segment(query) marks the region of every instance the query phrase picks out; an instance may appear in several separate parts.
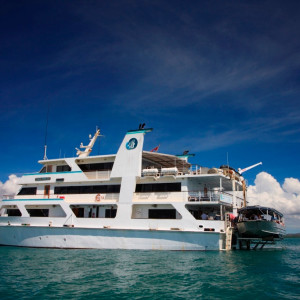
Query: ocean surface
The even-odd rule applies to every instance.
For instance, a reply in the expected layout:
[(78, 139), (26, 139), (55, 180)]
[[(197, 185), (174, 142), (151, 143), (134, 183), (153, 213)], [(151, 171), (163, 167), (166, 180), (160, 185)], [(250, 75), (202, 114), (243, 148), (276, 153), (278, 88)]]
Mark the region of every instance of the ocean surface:
[(0, 299), (132, 299), (277, 299), (300, 299), (300, 239), (286, 239), (283, 243), (281, 248), (251, 251), (233, 251), (227, 252), (209, 251), (205, 252), (157, 251), (101, 250), (71, 250), (0, 247)]

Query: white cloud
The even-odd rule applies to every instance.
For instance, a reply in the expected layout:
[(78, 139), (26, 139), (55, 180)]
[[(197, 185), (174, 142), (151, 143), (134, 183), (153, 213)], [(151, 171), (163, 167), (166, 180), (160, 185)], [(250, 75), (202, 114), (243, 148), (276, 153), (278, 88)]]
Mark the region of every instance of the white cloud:
[(284, 214), (287, 224), (287, 228), (298, 228), (300, 232), (300, 181), (295, 178), (286, 178), (282, 186), (272, 175), (265, 172), (260, 172), (256, 177), (255, 181), (255, 185), (250, 185), (248, 188), (248, 197), (249, 205), (254, 205), (269, 206), (274, 208), (278, 210)]
[(4, 195), (13, 195), (17, 193), (20, 187), (18, 184), (20, 178), (13, 174), (11, 175), (10, 175), (8, 180), (4, 183), (3, 184), (0, 180), (0, 200), (3, 196)]
[(286, 178), (284, 183), (283, 186), (283, 187), (286, 192), (298, 195), (300, 194), (300, 181), (298, 179), (292, 178)]

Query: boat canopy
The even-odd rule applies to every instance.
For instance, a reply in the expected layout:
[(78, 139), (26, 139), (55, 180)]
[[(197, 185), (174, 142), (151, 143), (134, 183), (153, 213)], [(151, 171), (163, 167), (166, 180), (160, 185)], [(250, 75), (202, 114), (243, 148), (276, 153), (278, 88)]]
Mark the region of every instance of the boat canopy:
[(266, 214), (268, 210), (268, 212), (273, 212), (282, 217), (283, 217), (283, 214), (276, 210), (276, 209), (268, 207), (258, 206), (246, 206), (248, 207), (244, 207), (238, 210), (240, 211), (237, 212), (242, 213), (244, 213), (248, 211), (258, 211), (258, 210), (265, 214)]
[(191, 166), (192, 165), (185, 160), (174, 155), (173, 155), (158, 153), (155, 152), (143, 151), (142, 158), (160, 165), (163, 168), (168, 168), (177, 167), (178, 171), (184, 173), (188, 171)]

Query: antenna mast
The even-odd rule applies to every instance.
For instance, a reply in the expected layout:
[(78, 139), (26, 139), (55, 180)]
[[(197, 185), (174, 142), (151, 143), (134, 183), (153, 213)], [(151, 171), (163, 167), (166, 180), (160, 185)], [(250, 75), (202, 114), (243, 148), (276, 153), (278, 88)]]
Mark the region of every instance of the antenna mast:
[(44, 151), (44, 155), (43, 159), (46, 160), (48, 159), (46, 154), (47, 150), (47, 135), (48, 123), (49, 113), (49, 109), (50, 105), (48, 104), (47, 118), (46, 122), (45, 137)]

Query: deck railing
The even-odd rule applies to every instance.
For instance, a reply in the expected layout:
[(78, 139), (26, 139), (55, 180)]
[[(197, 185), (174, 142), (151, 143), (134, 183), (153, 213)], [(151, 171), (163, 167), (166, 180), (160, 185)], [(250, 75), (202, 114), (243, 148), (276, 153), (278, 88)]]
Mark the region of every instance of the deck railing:
[(193, 202), (198, 201), (203, 201), (216, 202), (220, 201), (221, 202), (232, 203), (233, 195), (229, 193), (216, 191), (211, 192), (211, 191), (204, 192), (200, 191), (189, 191), (188, 194), (188, 201)]
[[(168, 176), (174, 175), (172, 176), (192, 175), (199, 175), (208, 174), (209, 168), (200, 166), (201, 165), (193, 164), (188, 168), (181, 168), (180, 165), (174, 165), (174, 166), (170, 168), (170, 173), (166, 174), (166, 173), (161, 171), (161, 169), (157, 168), (143, 170), (141, 174), (141, 177), (156, 177), (156, 178)], [(172, 173), (171, 169), (175, 170), (177, 168), (177, 172)]]
[(209, 192), (205, 193), (201, 191), (189, 191), (185, 192), (164, 192), (134, 193), (133, 201), (136, 202), (160, 201), (185, 202), (191, 202), (208, 203), (212, 202), (219, 203), (225, 203), (232, 204), (233, 200), (233, 195), (229, 193), (223, 192)]

